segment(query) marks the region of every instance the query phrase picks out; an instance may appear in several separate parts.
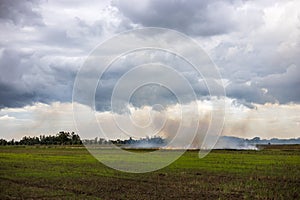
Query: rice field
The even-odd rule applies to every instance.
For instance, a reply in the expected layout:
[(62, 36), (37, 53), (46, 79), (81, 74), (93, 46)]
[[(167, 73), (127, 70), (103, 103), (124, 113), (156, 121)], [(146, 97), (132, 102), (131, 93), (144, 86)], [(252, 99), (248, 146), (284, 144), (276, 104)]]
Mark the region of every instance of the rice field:
[(198, 151), (188, 151), (175, 162), (167, 167), (157, 171), (141, 174), (134, 174), (117, 171), (104, 165), (94, 158), (84, 147), (56, 146), (0, 146), (0, 199), (300, 199), (300, 146), (294, 146), (281, 146), (269, 147), (258, 151), (254, 150), (215, 150), (202, 159), (198, 159)]

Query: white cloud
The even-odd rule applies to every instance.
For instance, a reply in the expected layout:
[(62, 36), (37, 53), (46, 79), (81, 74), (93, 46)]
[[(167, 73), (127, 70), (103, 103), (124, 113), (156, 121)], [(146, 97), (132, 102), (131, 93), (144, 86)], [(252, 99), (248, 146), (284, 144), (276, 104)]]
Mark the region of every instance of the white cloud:
[(0, 116), (1, 137), (6, 138), (12, 138), (19, 139), (25, 136), (37, 136), (41, 134), (55, 134), (62, 130), (71, 131), (75, 130), (73, 121), (72, 108), (72, 103), (62, 103), (56, 102), (49, 105), (41, 103), (37, 103), (31, 106), (27, 106), (20, 108), (5, 108), (0, 110)]
[(290, 104), (284, 105), (267, 103), (263, 105), (259, 104), (255, 104), (256, 109), (252, 109), (240, 107), (241, 108), (232, 107), (228, 110), (228, 114), (226, 118), (224, 130), (224, 135), (230, 135), (240, 137), (252, 138), (257, 136), (270, 139), (275, 137), (280, 138), (298, 138), (300, 129), (299, 122), (300, 118), (298, 113), (300, 112), (300, 104)]
[[(27, 135), (54, 134), (62, 130), (69, 131), (77, 131), (77, 127), (85, 127), (88, 131), (83, 133), (79, 131), (81, 138), (93, 138), (102, 135), (94, 131), (99, 129), (94, 129), (97, 125), (94, 121), (87, 117), (87, 113), (91, 111), (87, 106), (76, 104), (76, 110), (80, 112), (81, 117), (76, 126), (73, 117), (73, 107), (71, 103), (62, 103), (56, 102), (49, 105), (40, 103), (20, 108), (5, 108), (0, 111), (0, 116), (1, 138), (12, 138), (19, 139), (23, 136)], [(258, 136), (264, 138), (271, 138), (275, 137), (282, 138), (295, 138), (299, 137), (300, 126), (299, 125), (300, 119), (299, 115), (300, 109), (300, 104), (294, 104), (283, 105), (275, 104), (256, 104), (256, 109), (250, 109), (240, 104), (234, 104), (232, 99), (226, 99), (225, 107), (226, 111), (224, 118), (225, 122), (222, 135), (252, 138)], [(95, 112), (97, 121), (109, 138), (128, 138), (131, 136), (136, 138), (150, 136), (159, 135), (165, 137), (174, 137), (181, 122), (187, 134), (192, 134), (193, 131), (188, 122), (194, 121), (192, 113), (195, 107), (191, 104), (181, 105), (176, 105), (172, 105), (160, 111), (154, 110), (148, 106), (138, 108), (130, 107), (131, 113), (120, 114), (109, 112)], [(219, 100), (210, 101), (206, 100), (197, 102), (199, 111), (200, 129), (197, 137), (200, 138), (205, 134), (210, 122), (210, 116), (215, 104), (217, 105)], [(188, 135), (181, 135), (184, 142), (184, 138)]]

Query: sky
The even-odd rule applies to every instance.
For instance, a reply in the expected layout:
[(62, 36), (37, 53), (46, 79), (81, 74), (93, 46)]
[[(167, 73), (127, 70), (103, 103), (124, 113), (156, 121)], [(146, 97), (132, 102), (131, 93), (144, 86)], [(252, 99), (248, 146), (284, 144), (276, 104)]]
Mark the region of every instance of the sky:
[[(257, 136), (264, 138), (296, 138), (300, 136), (300, 2), (296, 0), (281, 1), (277, 0), (244, 1), (236, 0), (197, 1), (193, 0), (158, 0), (94, 1), (64, 0), (60, 1), (30, 0), (19, 1), (13, 0), (0, 0), (0, 138), (19, 139), (26, 135), (54, 134), (62, 130), (79, 132), (78, 125), (74, 120), (73, 109), (75, 104), (81, 111), (90, 109), (88, 105), (72, 101), (74, 82), (78, 71), (95, 47), (112, 37), (126, 31), (146, 27), (156, 27), (172, 29), (188, 36), (198, 43), (219, 69), (225, 89), (226, 96), (215, 98), (209, 97), (207, 88), (199, 81), (199, 77), (179, 57), (152, 50), (127, 55), (118, 59), (103, 76), (101, 87), (98, 87), (95, 96), (95, 115), (99, 123), (103, 125), (110, 138), (126, 137), (130, 135), (140, 137), (155, 135), (162, 125), (161, 118), (171, 121), (161, 131), (163, 136), (170, 136), (170, 127), (176, 127), (180, 120), (178, 103), (174, 94), (166, 88), (153, 85), (143, 87), (135, 92), (126, 108), (129, 112), (112, 112), (111, 103), (112, 92), (118, 80), (134, 65), (139, 65), (149, 61), (157, 62), (164, 60), (188, 80), (197, 96), (196, 103), (200, 112), (201, 127), (208, 127), (209, 122), (208, 117), (213, 105), (218, 105), (221, 97), (224, 101), (225, 113), (222, 134), (240, 137), (251, 138)], [(129, 135), (120, 134), (120, 127), (115, 126), (113, 122), (116, 117), (121, 120), (128, 117), (138, 124), (138, 129), (131, 126), (125, 120), (123, 125)], [(80, 133), (83, 138), (96, 136), (91, 129), (91, 133)], [(186, 102), (183, 106), (193, 111), (192, 102)], [(169, 76), (168, 72), (157, 74), (167, 80)], [(185, 90), (179, 84), (175, 87), (184, 94)], [(163, 108), (153, 108), (159, 103)], [(148, 125), (147, 129), (140, 129)]]

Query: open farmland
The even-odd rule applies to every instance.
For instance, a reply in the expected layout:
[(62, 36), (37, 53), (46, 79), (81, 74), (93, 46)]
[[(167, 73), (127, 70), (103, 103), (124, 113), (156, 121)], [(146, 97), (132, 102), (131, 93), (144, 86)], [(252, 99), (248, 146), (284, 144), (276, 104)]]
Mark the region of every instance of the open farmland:
[(0, 199), (300, 199), (300, 153), (299, 146), (269, 147), (259, 151), (214, 150), (203, 159), (198, 159), (198, 151), (188, 151), (179, 159), (168, 167), (154, 172), (142, 174), (133, 174), (120, 172), (109, 168), (99, 162), (83, 147), (37, 146), (6, 146), (0, 148)]

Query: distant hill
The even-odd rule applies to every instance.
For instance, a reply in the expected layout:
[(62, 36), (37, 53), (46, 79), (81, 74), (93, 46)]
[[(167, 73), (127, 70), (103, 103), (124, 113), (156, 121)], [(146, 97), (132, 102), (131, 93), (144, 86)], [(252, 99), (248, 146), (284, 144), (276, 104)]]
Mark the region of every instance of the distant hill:
[(256, 145), (266, 145), (270, 144), (277, 145), (283, 144), (281, 145), (292, 144), (300, 144), (300, 138), (284, 139), (273, 138), (271, 139), (262, 139), (258, 137), (254, 137), (253, 139), (246, 139), (237, 137), (229, 136), (221, 136), (218, 141), (214, 148), (215, 149), (255, 149), (257, 148)]

